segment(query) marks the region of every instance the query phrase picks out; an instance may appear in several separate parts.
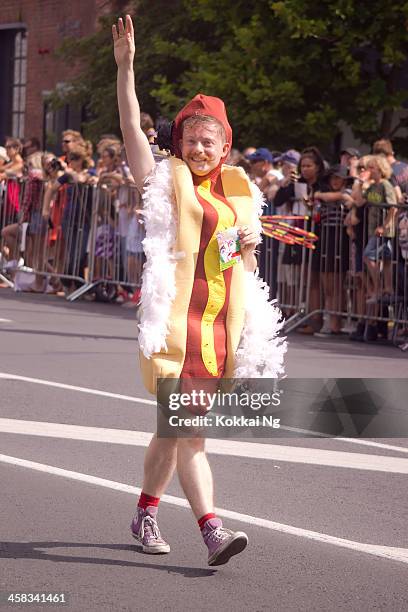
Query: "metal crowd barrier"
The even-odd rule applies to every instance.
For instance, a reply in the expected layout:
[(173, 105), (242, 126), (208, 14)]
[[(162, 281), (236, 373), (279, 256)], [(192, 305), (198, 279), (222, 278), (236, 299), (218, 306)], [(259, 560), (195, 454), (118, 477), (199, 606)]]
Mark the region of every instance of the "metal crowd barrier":
[(45, 183), (41, 181), (11, 179), (0, 186), (0, 215), (2, 234), (0, 246), (2, 255), (0, 277), (10, 286), (15, 286), (18, 274), (30, 274), (35, 277), (37, 290), (48, 281), (55, 289), (65, 287), (68, 301), (74, 301), (87, 292), (93, 291), (98, 299), (108, 301), (115, 298), (119, 285), (130, 291), (140, 286), (143, 261), (142, 242), (144, 236), (139, 213), (141, 207), (139, 193), (133, 185), (119, 187), (112, 184), (96, 185), (69, 182), (61, 185), (52, 200)]
[[(13, 226), (13, 230), (18, 221), (23, 205), (27, 182), (18, 178), (10, 178), (7, 180), (0, 181), (0, 231), (7, 227)], [(10, 232), (8, 239), (11, 247), (6, 247), (5, 240), (1, 234), (0, 241), (0, 279), (9, 286), (13, 288), (13, 283), (6, 272), (6, 264), (9, 263), (9, 269), (12, 270), (13, 266), (13, 261), (16, 261), (17, 255), (18, 232), (14, 235)]]
[[(67, 299), (73, 301), (91, 290), (102, 301), (114, 299), (119, 286), (133, 290), (140, 287), (143, 262), (142, 242), (144, 235), (140, 221), (141, 199), (134, 185), (68, 183), (61, 185), (51, 201), (46, 183), (30, 180), (9, 179), (0, 183), (1, 263), (0, 278), (11, 286), (15, 285), (18, 274), (32, 274), (38, 289), (48, 280), (55, 289), (62, 284), (67, 290)], [(368, 337), (370, 326), (376, 325), (379, 333), (392, 339), (396, 344), (401, 331), (408, 330), (408, 205), (398, 206), (395, 225), (389, 235), (373, 236), (369, 221), (373, 209), (378, 212), (378, 226), (382, 223), (390, 208), (386, 206), (364, 206), (354, 211), (355, 225), (345, 225), (351, 214), (347, 209), (336, 204), (322, 204), (314, 209), (310, 219), (303, 221), (303, 229), (316, 233), (318, 237), (315, 250), (281, 243), (265, 237), (262, 247), (260, 266), (263, 276), (271, 288), (272, 297), (276, 297), (286, 317), (285, 331), (289, 332), (304, 323), (322, 320), (343, 329), (356, 325), (364, 337)]]
[(277, 267), (272, 264), (274, 252), (276, 257), (276, 240), (264, 238), (265, 243), (262, 254), (266, 261), (261, 262), (265, 280), (272, 286), (277, 272), (277, 284), (276, 297), (286, 317), (285, 331), (289, 332), (304, 324), (320, 318), (320, 326), (322, 320), (340, 330), (345, 328), (349, 330), (357, 324), (361, 338), (369, 339), (369, 328), (374, 326), (380, 336), (387, 337), (397, 344), (399, 334), (405, 330), (408, 337), (408, 205), (397, 205), (394, 227), (384, 236), (374, 236), (369, 231), (369, 220), (372, 210), (378, 217), (376, 225), (381, 226), (391, 207), (367, 205), (353, 211), (354, 226), (350, 224), (350, 210), (336, 204), (322, 204), (316, 210), (309, 229), (317, 234), (319, 238), (314, 251), (300, 247), (280, 246)]
[(142, 244), (144, 232), (141, 222), (141, 199), (138, 191), (134, 185), (116, 187), (112, 185), (105, 184), (92, 187), (93, 197), (92, 217), (90, 225), (88, 244), (88, 266), (86, 282), (68, 297), (69, 301), (74, 301), (87, 292), (95, 291), (98, 299), (102, 301), (111, 301), (115, 297), (118, 286), (135, 289), (141, 287), (141, 277), (144, 258)]

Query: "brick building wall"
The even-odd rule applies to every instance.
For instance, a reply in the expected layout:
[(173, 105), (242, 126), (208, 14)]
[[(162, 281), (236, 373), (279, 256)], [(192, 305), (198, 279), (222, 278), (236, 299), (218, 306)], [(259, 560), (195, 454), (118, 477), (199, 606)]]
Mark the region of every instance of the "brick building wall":
[[(13, 24), (25, 24), (27, 40), (27, 61), (26, 94), (24, 132), (25, 137), (36, 136), (42, 140), (44, 125), (44, 92), (53, 90), (57, 84), (67, 81), (73, 74), (73, 69), (62, 60), (55, 57), (54, 53), (65, 37), (83, 37), (96, 30), (98, 15), (109, 12), (111, 2), (104, 0), (2, 0), (0, 15), (0, 40), (10, 33), (9, 26)], [(0, 74), (0, 95), (8, 95), (12, 84)], [(8, 120), (10, 134), (12, 123)], [(0, 134), (0, 138), (4, 138), (5, 134)]]

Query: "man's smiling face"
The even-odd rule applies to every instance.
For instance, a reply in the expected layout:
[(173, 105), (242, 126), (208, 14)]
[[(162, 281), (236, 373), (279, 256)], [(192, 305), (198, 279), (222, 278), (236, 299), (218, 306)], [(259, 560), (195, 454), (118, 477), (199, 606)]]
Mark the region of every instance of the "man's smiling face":
[(186, 125), (183, 130), (183, 135), (180, 144), (182, 158), (188, 165), (192, 173), (199, 176), (205, 176), (218, 166), (220, 160), (229, 153), (230, 145), (224, 141), (216, 124), (207, 123), (203, 124), (198, 123), (194, 125)]

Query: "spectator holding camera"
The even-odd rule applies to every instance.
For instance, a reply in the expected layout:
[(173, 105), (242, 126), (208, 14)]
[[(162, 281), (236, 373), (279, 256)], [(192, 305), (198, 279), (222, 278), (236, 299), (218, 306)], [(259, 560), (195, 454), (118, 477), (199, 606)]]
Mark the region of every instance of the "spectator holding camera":
[[(302, 151), (297, 169), (289, 172), (282, 183), (274, 198), (274, 205), (276, 209), (286, 204), (291, 214), (300, 215), (313, 214), (315, 223), (314, 232), (319, 233), (319, 220), (317, 214), (317, 205), (315, 208), (314, 193), (322, 188), (325, 171), (324, 160), (319, 150), (314, 146), (306, 148)], [(309, 299), (309, 306), (311, 311), (320, 310), (320, 297), (319, 274), (320, 267), (319, 248), (318, 242), (312, 257), (312, 269)], [(285, 264), (296, 265), (294, 278), (291, 278), (291, 285), (299, 286), (299, 271), (302, 258), (302, 247), (295, 245), (286, 245), (282, 261)], [(322, 323), (322, 318), (320, 314), (313, 316), (309, 324), (299, 329), (299, 333), (310, 334), (320, 330)]]
[[(83, 276), (86, 259), (86, 250), (90, 227), (92, 211), (92, 192), (89, 187), (97, 181), (95, 168), (90, 168), (90, 161), (88, 149), (83, 145), (78, 144), (71, 147), (66, 157), (68, 164), (68, 168), (63, 168), (62, 163), (55, 177), (48, 185), (45, 195), (44, 214), (48, 215), (51, 211), (51, 203), (56, 197), (62, 187), (64, 191), (64, 204), (61, 213), (61, 237), (60, 252), (58, 256), (59, 261), (63, 260), (63, 267), (60, 273), (72, 276)], [(68, 293), (76, 288), (76, 282), (60, 278)], [(55, 161), (50, 162), (55, 165)]]

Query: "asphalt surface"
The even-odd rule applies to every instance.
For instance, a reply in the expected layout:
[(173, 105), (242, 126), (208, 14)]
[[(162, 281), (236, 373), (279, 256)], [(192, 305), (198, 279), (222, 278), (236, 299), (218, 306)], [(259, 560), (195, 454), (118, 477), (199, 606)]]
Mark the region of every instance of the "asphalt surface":
[[(156, 408), (140, 401), (151, 398), (143, 389), (138, 368), (135, 314), (118, 306), (82, 302), (71, 304), (53, 296), (19, 295), (0, 288), (0, 476), (2, 484), (0, 534), (0, 592), (5, 593), (64, 593), (68, 599), (65, 609), (76, 611), (190, 610), (359, 611), (408, 609), (408, 552), (407, 499), (408, 441), (404, 439), (375, 440), (366, 445), (333, 439), (289, 438), (249, 440), (257, 456), (248, 456), (238, 444), (225, 455), (216, 450), (209, 455), (216, 485), (216, 505), (223, 510), (239, 513), (234, 519), (223, 518), (226, 526), (246, 531), (251, 542), (245, 552), (220, 568), (208, 568), (205, 549), (190, 509), (181, 506), (184, 495), (176, 478), (170, 484), (168, 494), (177, 498), (160, 503), (160, 529), (173, 548), (169, 555), (152, 557), (140, 553), (129, 533), (129, 524), (138, 498), (135, 490), (125, 487), (141, 487), (145, 435), (155, 430)], [(291, 334), (286, 364), (289, 377), (407, 377), (408, 356), (393, 347), (378, 345), (355, 345), (345, 340), (306, 338)], [(285, 461), (266, 454), (271, 449), (290, 449)], [(42, 610), (61, 606), (26, 604), (25, 609)], [(87, 393), (85, 389), (113, 394), (117, 397)], [(21, 608), (9, 603), (0, 609)], [(49, 386), (57, 382), (74, 388)], [(6, 374), (33, 380), (11, 379)], [(140, 398), (132, 402), (124, 396)]]

